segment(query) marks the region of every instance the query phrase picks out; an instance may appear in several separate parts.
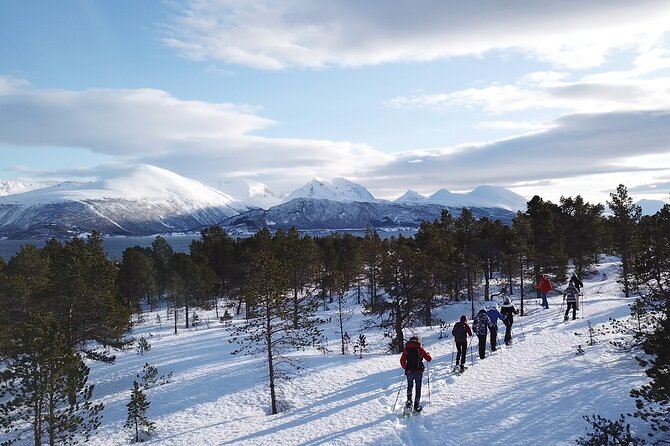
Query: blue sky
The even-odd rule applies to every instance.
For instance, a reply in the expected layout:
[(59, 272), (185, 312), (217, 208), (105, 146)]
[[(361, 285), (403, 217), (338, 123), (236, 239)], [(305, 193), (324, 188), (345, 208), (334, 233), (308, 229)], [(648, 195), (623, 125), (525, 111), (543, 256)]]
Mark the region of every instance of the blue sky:
[(670, 199), (670, 4), (666, 1), (565, 1), (557, 3), (530, 1), (452, 1), (438, 0), (366, 2), (331, 0), (249, 1), (240, 0), (146, 1), (69, 1), (49, 2), (25, 0), (0, 2), (0, 180), (91, 179), (113, 174), (120, 166), (144, 163), (162, 167), (238, 196), (244, 195), (246, 186), (260, 181), (276, 192), (289, 192), (313, 178), (343, 177), (364, 185), (378, 198), (395, 198), (409, 188), (428, 195), (441, 188), (463, 192), (483, 184), (502, 185), (529, 198), (536, 193), (552, 201), (579, 194), (590, 202), (604, 202), (621, 182), (638, 198)]

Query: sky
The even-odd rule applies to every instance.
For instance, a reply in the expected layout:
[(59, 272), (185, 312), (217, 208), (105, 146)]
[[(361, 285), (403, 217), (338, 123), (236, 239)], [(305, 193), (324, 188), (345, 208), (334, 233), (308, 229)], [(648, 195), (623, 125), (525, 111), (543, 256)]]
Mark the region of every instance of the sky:
[(530, 199), (535, 194), (557, 203), (561, 196), (582, 196), (586, 201), (604, 203), (621, 183), (633, 197), (670, 201), (670, 3), (664, 0), (563, 1), (559, 2), (511, 1), (394, 0), (371, 2), (332, 0), (174, 0), (137, 2), (133, 0), (65, 0), (57, 2), (0, 0), (0, 180), (88, 180), (108, 177), (125, 165), (152, 164), (238, 196), (247, 185), (266, 184), (274, 193), (289, 193), (313, 178), (343, 177), (367, 187), (376, 198), (395, 199), (409, 189), (428, 195), (442, 188), (461, 193), (485, 184), (505, 187)]

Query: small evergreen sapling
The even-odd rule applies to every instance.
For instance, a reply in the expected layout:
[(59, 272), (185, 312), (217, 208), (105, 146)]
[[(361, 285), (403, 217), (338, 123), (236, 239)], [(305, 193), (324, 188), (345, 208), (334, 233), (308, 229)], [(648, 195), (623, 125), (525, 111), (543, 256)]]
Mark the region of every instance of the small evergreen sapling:
[(151, 350), (151, 344), (144, 337), (140, 337), (138, 341), (137, 340), (137, 344), (136, 348), (139, 355), (143, 355), (146, 351), (147, 352)]
[(168, 375), (161, 375), (160, 378), (157, 378), (158, 374), (158, 367), (145, 363), (142, 374), (141, 376), (138, 372), (137, 377), (141, 379), (142, 387), (148, 390), (152, 386), (158, 382), (160, 386), (171, 382), (173, 372), (168, 373)]
[(361, 333), (358, 338), (354, 345), (354, 354), (358, 354), (361, 360), (363, 356), (363, 352), (367, 352), (368, 351), (367, 347), (367, 343), (365, 335)]
[(149, 435), (155, 431), (155, 423), (151, 422), (147, 417), (147, 412), (150, 404), (142, 388), (138, 382), (134, 381), (133, 387), (130, 400), (127, 405), (128, 411), (128, 417), (123, 427), (134, 430), (135, 434), (134, 438), (134, 442), (144, 441)]
[(587, 436), (578, 438), (575, 442), (581, 446), (637, 446), (647, 444), (644, 440), (636, 437), (631, 433), (630, 426), (625, 420), (623, 413), (618, 420), (613, 421), (595, 414), (591, 417), (587, 416), (582, 417), (592, 426), (593, 432), (587, 432)]

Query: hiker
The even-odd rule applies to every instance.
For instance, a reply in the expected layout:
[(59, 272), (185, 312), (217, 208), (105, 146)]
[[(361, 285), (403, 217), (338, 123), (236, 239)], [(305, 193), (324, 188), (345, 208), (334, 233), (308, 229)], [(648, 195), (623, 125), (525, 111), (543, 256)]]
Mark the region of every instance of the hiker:
[(467, 323), (467, 317), (463, 314), (460, 318), (459, 322), (455, 323), (451, 333), (454, 337), (457, 352), (456, 359), (456, 363), (454, 371), (464, 372), (465, 367), (468, 337), (473, 335), (471, 328)]
[(477, 335), (479, 342), (479, 355), (480, 359), (484, 359), (486, 351), (486, 340), (488, 328), (492, 325), (491, 321), (488, 316), (485, 308), (480, 309), (473, 322), (473, 327), (474, 331)]
[(553, 288), (551, 283), (547, 276), (543, 273), (541, 274), (539, 283), (537, 287), (536, 287), (540, 292), (542, 296), (542, 306), (546, 309), (550, 308), (548, 306), (547, 295)]
[(572, 318), (574, 320), (576, 319), (577, 303), (577, 297), (579, 293), (578, 289), (570, 281), (569, 286), (565, 288), (563, 295), (563, 299), (567, 302), (567, 307), (564, 316), (564, 320), (568, 321), (569, 310), (570, 312), (571, 307), (573, 311)]
[(489, 326), (490, 334), (491, 352), (496, 351), (497, 347), (498, 333), (498, 326), (497, 324), (498, 320), (504, 321), (505, 317), (498, 310), (497, 305), (494, 303), (488, 306), (487, 314), (492, 324)]
[(511, 343), (511, 334), (513, 322), (513, 316), (519, 313), (511, 302), (509, 296), (506, 296), (500, 311), (505, 317), (503, 322), (506, 328), (504, 339), (505, 344), (509, 346)]
[(418, 336), (412, 336), (406, 345), (402, 353), (400, 360), (401, 367), (405, 370), (405, 374), (407, 378), (407, 400), (404, 407), (408, 409), (412, 408), (412, 399), (413, 387), (416, 386), (416, 392), (413, 407), (414, 411), (419, 412), (422, 408), (420, 405), (422, 378), (424, 368), (423, 359), (429, 362), (433, 359), (431, 356), (422, 346), (419, 340)]
[(579, 292), (581, 292), (581, 288), (584, 286), (583, 282), (579, 279), (575, 273), (573, 271), (573, 273), (569, 281), (569, 285), (573, 285), (577, 290)]

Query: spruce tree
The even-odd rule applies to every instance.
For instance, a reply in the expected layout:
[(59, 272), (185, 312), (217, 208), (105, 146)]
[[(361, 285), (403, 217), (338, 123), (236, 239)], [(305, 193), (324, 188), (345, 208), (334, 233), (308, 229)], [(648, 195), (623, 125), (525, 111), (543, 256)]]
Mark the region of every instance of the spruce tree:
[(144, 435), (150, 435), (155, 429), (155, 423), (150, 421), (147, 417), (147, 412), (149, 408), (150, 404), (142, 388), (137, 381), (134, 381), (129, 403), (127, 405), (128, 415), (124, 427), (134, 431), (134, 442), (143, 441)]

